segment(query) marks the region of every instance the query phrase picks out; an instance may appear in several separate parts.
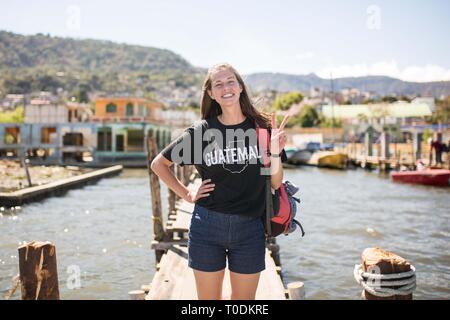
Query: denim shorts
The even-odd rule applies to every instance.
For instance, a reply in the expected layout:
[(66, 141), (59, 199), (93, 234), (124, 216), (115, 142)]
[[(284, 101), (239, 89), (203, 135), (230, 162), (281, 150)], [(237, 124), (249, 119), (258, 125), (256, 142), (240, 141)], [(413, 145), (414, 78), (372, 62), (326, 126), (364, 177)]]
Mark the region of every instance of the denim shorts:
[(226, 214), (210, 210), (195, 204), (189, 231), (188, 254), (189, 267), (200, 271), (213, 272), (225, 269), (228, 257), (228, 267), (230, 271), (243, 274), (251, 274), (260, 272), (265, 269), (265, 234), (263, 222), (261, 218), (248, 217), (242, 215), (232, 214)]

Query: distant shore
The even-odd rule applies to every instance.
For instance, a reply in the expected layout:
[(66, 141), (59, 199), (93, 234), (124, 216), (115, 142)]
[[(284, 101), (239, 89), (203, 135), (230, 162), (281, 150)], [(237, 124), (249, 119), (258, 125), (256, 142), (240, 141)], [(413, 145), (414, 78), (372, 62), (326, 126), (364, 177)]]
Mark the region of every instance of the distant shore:
[[(63, 179), (79, 175), (92, 170), (88, 169), (71, 166), (29, 166), (28, 168), (32, 184), (32, 186), (37, 186)], [(25, 169), (26, 168), (21, 167), (18, 161), (0, 160), (0, 192), (12, 192), (29, 187)]]

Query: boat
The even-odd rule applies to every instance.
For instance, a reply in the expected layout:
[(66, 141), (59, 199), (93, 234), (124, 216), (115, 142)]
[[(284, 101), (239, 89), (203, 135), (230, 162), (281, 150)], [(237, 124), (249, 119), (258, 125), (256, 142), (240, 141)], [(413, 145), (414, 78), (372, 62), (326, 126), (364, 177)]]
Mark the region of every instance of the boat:
[(287, 159), (287, 163), (295, 165), (307, 165), (330, 168), (339, 169), (345, 169), (347, 165), (347, 155), (345, 154), (333, 151), (326, 151), (331, 149), (330, 148), (326, 148), (319, 143), (308, 143), (307, 147), (302, 149), (293, 147), (288, 150), (286, 148)]
[(292, 147), (288, 149), (285, 148), (287, 156), (287, 162), (291, 164), (298, 165), (302, 165), (307, 164), (307, 163), (310, 159), (313, 153), (320, 150), (320, 143), (313, 142), (309, 142), (301, 148), (297, 147), (298, 146)]
[(347, 165), (347, 161), (348, 159), (346, 154), (341, 153), (333, 151), (315, 151), (310, 158), (306, 164), (320, 167), (336, 169), (345, 169)]
[(392, 172), (391, 175), (392, 179), (397, 182), (419, 184), (425, 185), (442, 186), (450, 186), (450, 170), (444, 169), (426, 169), (419, 171), (408, 171)]
[(288, 158), (287, 162), (291, 164), (298, 165), (307, 164), (313, 153), (313, 151), (304, 149), (297, 149), (297, 150), (289, 154), (289, 156), (287, 152)]

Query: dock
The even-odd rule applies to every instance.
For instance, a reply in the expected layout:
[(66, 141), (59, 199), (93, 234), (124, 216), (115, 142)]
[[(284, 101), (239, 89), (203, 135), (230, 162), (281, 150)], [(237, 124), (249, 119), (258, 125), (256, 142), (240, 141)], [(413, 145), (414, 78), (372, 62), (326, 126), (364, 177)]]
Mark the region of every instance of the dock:
[[(156, 268), (157, 270), (151, 283), (149, 292), (146, 297), (147, 300), (193, 300), (197, 299), (195, 281), (193, 271), (188, 266), (187, 235), (194, 205), (183, 200), (176, 201), (176, 210), (175, 214), (171, 214), (165, 226), (165, 229), (170, 238), (165, 241), (152, 241), (152, 249), (164, 249), (166, 250)], [(281, 268), (277, 266), (270, 250), (267, 247), (265, 260), (266, 262), (266, 268), (261, 274), (256, 296), (257, 300), (283, 300), (287, 298), (287, 292), (281, 278)], [(231, 295), (231, 291), (228, 268), (226, 269), (222, 294), (222, 299), (229, 300)], [(201, 179), (197, 178), (188, 185), (188, 188), (197, 188), (201, 183)]]
[[(140, 290), (129, 291), (131, 299), (162, 300), (176, 299), (181, 300), (198, 300), (193, 270), (188, 266), (188, 234), (194, 205), (177, 196), (173, 191), (169, 189), (168, 198), (168, 205), (169, 209), (167, 222), (163, 224), (162, 205), (160, 193), (160, 184), (158, 176), (151, 169), (151, 161), (158, 155), (156, 140), (152, 136), (147, 141), (148, 159), (148, 169), (150, 180), (150, 187), (152, 206), (153, 230), (153, 240), (150, 247), (155, 250), (156, 264), (156, 272), (151, 283), (142, 285)], [(266, 250), (265, 257), (266, 269), (261, 274), (255, 298), (259, 300), (271, 300), (304, 299), (304, 294), (303, 282), (290, 283), (287, 290), (282, 282), (281, 264), (279, 254), (279, 246), (273, 237), (266, 239)], [(170, 168), (179, 181), (191, 190), (198, 188), (201, 183), (201, 179), (193, 166), (180, 166), (175, 164)], [(223, 284), (222, 299), (231, 299), (230, 273), (226, 268)]]
[(56, 181), (43, 185), (30, 187), (15, 191), (12, 192), (0, 193), (0, 202), (1, 206), (19, 206), (26, 203), (40, 200), (47, 197), (60, 194), (70, 189), (77, 188), (84, 185), (97, 182), (101, 178), (107, 177), (118, 174), (124, 169), (121, 165), (116, 165), (110, 167), (86, 173), (72, 177)]

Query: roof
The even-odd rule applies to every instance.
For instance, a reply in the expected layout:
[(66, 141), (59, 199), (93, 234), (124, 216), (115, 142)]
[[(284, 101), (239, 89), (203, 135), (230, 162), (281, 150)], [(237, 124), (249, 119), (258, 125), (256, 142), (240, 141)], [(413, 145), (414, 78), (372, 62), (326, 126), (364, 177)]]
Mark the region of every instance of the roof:
[(327, 118), (335, 118), (348, 119), (357, 118), (363, 115), (369, 118), (390, 117), (401, 118), (430, 116), (432, 113), (428, 104), (424, 103), (416, 103), (396, 102), (398, 103), (386, 104), (351, 105), (337, 105), (333, 107), (330, 105), (326, 105), (322, 107), (322, 113)]

